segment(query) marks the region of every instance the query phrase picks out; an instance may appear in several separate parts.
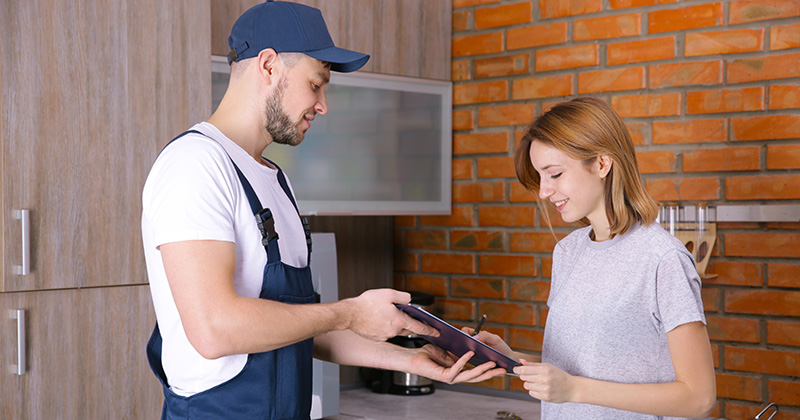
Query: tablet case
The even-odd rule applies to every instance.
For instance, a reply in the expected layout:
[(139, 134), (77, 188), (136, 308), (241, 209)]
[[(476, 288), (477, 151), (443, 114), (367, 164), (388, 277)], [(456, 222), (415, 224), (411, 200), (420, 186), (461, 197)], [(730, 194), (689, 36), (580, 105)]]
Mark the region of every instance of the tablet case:
[(475, 355), (470, 359), (470, 363), (476, 366), (489, 361), (494, 361), (498, 367), (504, 368), (508, 373), (513, 374), (512, 368), (521, 364), (497, 351), (478, 340), (421, 308), (412, 305), (394, 304), (410, 316), (435, 328), (440, 332), (439, 337), (420, 335), (424, 339), (460, 357), (468, 351), (474, 351)]

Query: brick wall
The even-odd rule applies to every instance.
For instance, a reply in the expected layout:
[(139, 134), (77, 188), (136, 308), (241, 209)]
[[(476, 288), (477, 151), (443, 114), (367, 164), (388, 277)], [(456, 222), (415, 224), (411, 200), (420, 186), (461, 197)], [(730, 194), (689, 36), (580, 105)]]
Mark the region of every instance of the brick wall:
[[(429, 292), (437, 296), (436, 312), (457, 325), (472, 325), (482, 313), (488, 314), (488, 329), (506, 338), (516, 349), (538, 353), (541, 348), (554, 240), (531, 196), (515, 179), (512, 160), (514, 145), (532, 118), (559, 101), (578, 95), (595, 95), (609, 102), (624, 117), (636, 142), (640, 166), (649, 191), (658, 201), (707, 202), (714, 204), (800, 204), (800, 0), (572, 0), (453, 0), (452, 79), (454, 83), (453, 140), (453, 203), (451, 216), (412, 216), (395, 218), (395, 287)], [(703, 296), (716, 364), (719, 402), (714, 414), (732, 419), (752, 418), (768, 400), (781, 404), (780, 419), (800, 419), (800, 223), (720, 223), (709, 271), (719, 276), (704, 282)], [(519, 382), (501, 378), (479, 385), (499, 389), (521, 390)], [(573, 230), (554, 215), (559, 238)]]

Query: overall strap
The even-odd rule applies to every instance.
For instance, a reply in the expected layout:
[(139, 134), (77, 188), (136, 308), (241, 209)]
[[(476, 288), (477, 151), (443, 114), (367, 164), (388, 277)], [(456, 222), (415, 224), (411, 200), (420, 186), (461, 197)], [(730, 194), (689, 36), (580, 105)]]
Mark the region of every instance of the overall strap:
[[(263, 158), (265, 160), (275, 167), (278, 171), (277, 177), (280, 185), (294, 206), (299, 216), (300, 214), (299, 209), (294, 197), (288, 185), (288, 183), (284, 173), (278, 165), (269, 159)], [(309, 223), (307, 217), (300, 216), (303, 225), (308, 251), (308, 265), (310, 263), (312, 248), (312, 241)]]

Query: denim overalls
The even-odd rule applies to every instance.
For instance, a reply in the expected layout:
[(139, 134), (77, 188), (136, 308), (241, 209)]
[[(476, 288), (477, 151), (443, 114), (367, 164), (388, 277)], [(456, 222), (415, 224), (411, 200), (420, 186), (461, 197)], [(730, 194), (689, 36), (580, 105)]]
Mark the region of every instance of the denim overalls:
[[(147, 346), (147, 353), (151, 368), (162, 383), (165, 397), (161, 420), (213, 419), (246, 420), (310, 419), (311, 406), (313, 341), (309, 339), (275, 350), (261, 353), (249, 354), (244, 368), (233, 378), (208, 390), (186, 397), (175, 394), (171, 391), (161, 363), (162, 338), (157, 323)], [(263, 275), (260, 298), (295, 304), (315, 303), (316, 299), (309, 266), (298, 268), (282, 263), (278, 245), (278, 237), (274, 229), (274, 221), (270, 209), (263, 209), (252, 187), (238, 167), (233, 163), (257, 222), (268, 257)], [(278, 167), (278, 178), (280, 185), (297, 209), (297, 205), (290, 191), (283, 172)], [(311, 256), (311, 237), (307, 221), (303, 218), (304, 228), (308, 246), (308, 264)], [(171, 141), (190, 133), (204, 134), (191, 129)]]

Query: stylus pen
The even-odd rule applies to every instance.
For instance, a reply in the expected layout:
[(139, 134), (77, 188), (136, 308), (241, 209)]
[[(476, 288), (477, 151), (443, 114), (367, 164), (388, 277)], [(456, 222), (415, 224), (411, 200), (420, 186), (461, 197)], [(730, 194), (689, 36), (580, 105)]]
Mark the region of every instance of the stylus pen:
[(472, 336), (473, 336), (477, 335), (480, 331), (485, 322), (487, 317), (486, 314), (484, 314), (479, 321), (475, 329), (472, 334)]

